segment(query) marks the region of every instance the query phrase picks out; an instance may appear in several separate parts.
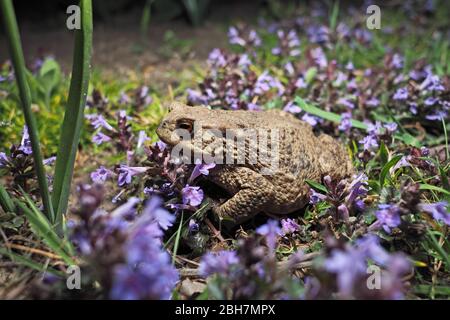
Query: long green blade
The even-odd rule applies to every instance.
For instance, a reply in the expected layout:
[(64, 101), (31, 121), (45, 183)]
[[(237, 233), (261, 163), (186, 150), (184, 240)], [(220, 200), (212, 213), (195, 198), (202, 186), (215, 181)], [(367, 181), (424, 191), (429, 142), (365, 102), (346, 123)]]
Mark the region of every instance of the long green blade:
[[(326, 111), (321, 109), (316, 106), (306, 103), (301, 97), (296, 97), (295, 101), (301, 109), (308, 113), (333, 122), (338, 123), (341, 121), (341, 116), (335, 113)], [(400, 140), (407, 144), (417, 147), (421, 146), (419, 141), (414, 137), (408, 133), (398, 133), (394, 135), (396, 139)], [(351, 123), (353, 127), (364, 130), (367, 130), (368, 126), (364, 123), (360, 121), (351, 119)]]
[(15, 212), (15, 206), (11, 198), (4, 187), (1, 184), (0, 187), (0, 205), (6, 213), (7, 212)]
[(62, 127), (56, 163), (54, 182), (54, 188), (52, 199), (56, 215), (55, 223), (59, 226), (62, 220), (62, 216), (67, 209), (74, 164), (82, 126), (89, 82), (92, 41), (92, 4), (90, 0), (80, 0), (81, 16), (81, 29), (75, 31), (75, 40), (72, 71), (72, 76), (67, 106)]
[(64, 244), (62, 239), (58, 237), (58, 236), (49, 223), (45, 221), (45, 217), (41, 216), (41, 214), (35, 208), (29, 209), (26, 205), (19, 201), (16, 201), (16, 205), (19, 207), (30, 223), (31, 228), (35, 234), (43, 240), (48, 246), (50, 248), (63, 259), (66, 264), (71, 265), (76, 264), (72, 257), (64, 250)]
[(4, 248), (0, 248), (0, 255), (9, 256), (11, 260), (20, 263), (20, 264), (25, 266), (36, 270), (42, 272), (47, 272), (53, 274), (57, 276), (63, 277), (66, 275), (62, 272), (45, 266), (34, 261), (30, 258), (11, 252)]
[(29, 133), (33, 153), (34, 165), (38, 180), (40, 193), (44, 207), (44, 211), (49, 219), (54, 219), (54, 214), (52, 204), (50, 197), (47, 181), (40, 148), (37, 124), (31, 109), (31, 98), (30, 89), (26, 77), (26, 70), (23, 52), (17, 23), (13, 6), (11, 0), (0, 0), (0, 5), (10, 51), (12, 63), (14, 68), (15, 76), (19, 91), (22, 107)]

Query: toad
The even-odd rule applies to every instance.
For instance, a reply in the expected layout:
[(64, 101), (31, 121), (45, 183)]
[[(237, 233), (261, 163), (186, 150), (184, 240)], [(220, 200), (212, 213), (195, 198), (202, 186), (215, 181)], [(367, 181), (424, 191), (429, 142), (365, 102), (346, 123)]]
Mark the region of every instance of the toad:
[[(263, 111), (225, 110), (213, 110), (203, 106), (189, 106), (174, 101), (169, 107), (169, 112), (162, 121), (156, 132), (160, 139), (172, 148), (172, 157), (191, 161), (215, 162), (215, 166), (205, 178), (227, 191), (232, 196), (223, 203), (214, 206), (212, 210), (220, 219), (231, 220), (233, 224), (241, 224), (261, 212), (278, 215), (291, 213), (304, 207), (309, 202), (309, 187), (305, 180), (320, 182), (323, 176), (329, 175), (335, 178), (343, 178), (351, 175), (354, 171), (349, 155), (343, 145), (329, 135), (324, 134), (316, 135), (309, 124), (288, 113), (278, 110)], [(174, 156), (181, 149), (183, 154)]]

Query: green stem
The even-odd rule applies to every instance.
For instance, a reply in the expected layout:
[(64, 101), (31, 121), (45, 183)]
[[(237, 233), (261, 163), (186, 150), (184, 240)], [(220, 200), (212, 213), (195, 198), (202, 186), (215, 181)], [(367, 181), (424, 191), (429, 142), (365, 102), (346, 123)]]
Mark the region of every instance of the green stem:
[(33, 153), (34, 165), (38, 180), (39, 188), (44, 208), (45, 213), (49, 219), (54, 220), (54, 213), (51, 200), (41, 153), (38, 132), (37, 124), (31, 108), (31, 98), (30, 89), (26, 77), (26, 70), (24, 57), (17, 23), (12, 2), (11, 0), (0, 0), (1, 9), (12, 61), (14, 69), (16, 81), (19, 89), (19, 93), (27, 127), (29, 132), (30, 139)]
[(89, 84), (92, 41), (92, 5), (91, 0), (80, 0), (81, 16), (81, 29), (75, 31), (75, 40), (71, 80), (67, 106), (64, 117), (59, 144), (55, 169), (54, 190), (52, 195), (53, 205), (56, 213), (54, 222), (60, 230), (63, 215), (67, 209), (76, 154), (81, 132), (82, 125), (84, 121), (84, 111)]

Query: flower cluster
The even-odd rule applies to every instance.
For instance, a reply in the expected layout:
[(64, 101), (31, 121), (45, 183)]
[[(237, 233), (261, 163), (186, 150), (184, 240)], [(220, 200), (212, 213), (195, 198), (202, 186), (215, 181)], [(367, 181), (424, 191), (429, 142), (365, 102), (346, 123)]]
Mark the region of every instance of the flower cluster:
[[(327, 246), (328, 254), (321, 267), (317, 277), (320, 280), (311, 281), (306, 294), (306, 298), (325, 298), (335, 293), (338, 298), (349, 299), (349, 298), (360, 299), (402, 299), (406, 288), (402, 278), (410, 269), (410, 263), (406, 257), (401, 253), (389, 254), (380, 244), (379, 238), (373, 235), (368, 235), (358, 240), (352, 245), (343, 243), (331, 238), (327, 238)], [(337, 293), (334, 289), (334, 283), (337, 289)], [(328, 280), (330, 276), (333, 281)]]
[(327, 193), (325, 194), (319, 193), (312, 189), (310, 189), (310, 204), (316, 204), (323, 200), (332, 205), (328, 210), (330, 215), (333, 216), (336, 221), (343, 221), (348, 222), (350, 216), (363, 211), (365, 208), (364, 199), (367, 194), (368, 190), (367, 176), (363, 173), (358, 174), (360, 175), (355, 176), (351, 182), (346, 179), (338, 181), (334, 180), (329, 176), (324, 177), (323, 181), (327, 189)]
[(176, 217), (161, 207), (161, 200), (156, 197), (150, 198), (145, 204), (142, 212), (138, 214), (136, 207), (141, 201), (137, 198), (131, 198), (125, 203), (110, 213), (99, 208), (103, 197), (103, 188), (99, 185), (92, 186), (80, 186), (80, 208), (76, 213), (80, 220), (70, 224), (72, 240), (85, 260), (95, 266), (95, 275), (109, 294), (110, 298), (117, 299), (170, 299), (173, 288), (178, 280), (178, 273), (171, 263), (169, 254), (162, 248), (162, 235), (174, 222)]
[[(257, 235), (244, 239), (238, 240), (237, 251), (224, 250), (216, 252), (210, 252), (204, 255), (201, 260), (199, 269), (202, 276), (207, 277), (211, 276), (219, 291), (219, 296), (217, 291), (211, 294), (218, 294), (217, 298), (225, 299), (259, 299), (292, 298), (299, 298), (298, 294), (292, 291), (289, 285), (294, 279), (286, 272), (278, 268), (275, 252), (277, 245), (277, 238), (282, 234), (282, 230), (279, 226), (277, 221), (271, 220), (267, 224), (260, 226), (256, 231)], [(299, 261), (301, 255), (292, 255), (292, 257), (287, 265), (292, 266)], [(260, 240), (265, 240), (266, 246), (260, 245)], [(256, 236), (260, 234), (260, 238)]]
[[(19, 145), (12, 144), (8, 155), (4, 152), (0, 152), (0, 170), (2, 170), (9, 175), (14, 178), (14, 182), (16, 186), (19, 186), (28, 192), (35, 193), (33, 189), (37, 178), (34, 169), (34, 160), (32, 154), (33, 152), (27, 126), (24, 126), (21, 141)], [(55, 161), (57, 157), (53, 156), (42, 161), (45, 166), (51, 166)], [(51, 189), (52, 175), (48, 174), (47, 178)]]

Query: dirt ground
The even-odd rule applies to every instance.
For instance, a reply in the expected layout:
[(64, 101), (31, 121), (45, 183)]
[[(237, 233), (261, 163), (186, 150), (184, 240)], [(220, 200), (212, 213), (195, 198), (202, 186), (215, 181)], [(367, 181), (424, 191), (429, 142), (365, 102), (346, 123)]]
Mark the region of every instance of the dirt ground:
[[(232, 16), (234, 21), (252, 21), (256, 15), (243, 3), (238, 6), (226, 5), (219, 8), (213, 8), (211, 14), (202, 26), (195, 28), (183, 19), (177, 19), (173, 21), (151, 23), (146, 37), (143, 42), (139, 31), (140, 11), (135, 11), (117, 17), (107, 22), (100, 22), (94, 21), (93, 56), (93, 67), (107, 74), (128, 76), (131, 71), (146, 79), (154, 81), (164, 80), (169, 72), (172, 77), (190, 65), (200, 62), (204, 62), (209, 52), (216, 47), (224, 47), (227, 40), (227, 26)], [(64, 15), (54, 20), (43, 23), (33, 20), (19, 20), (19, 25), (25, 57), (29, 64), (37, 57), (52, 55), (62, 66), (64, 72), (70, 72), (72, 63), (73, 31), (68, 30), (64, 24)], [(161, 54), (161, 48), (167, 47), (167, 43), (164, 39), (164, 34), (170, 30), (174, 32), (176, 39), (189, 42), (189, 52), (180, 57), (175, 47), (171, 55)], [(0, 34), (0, 63), (9, 58), (4, 35)]]

